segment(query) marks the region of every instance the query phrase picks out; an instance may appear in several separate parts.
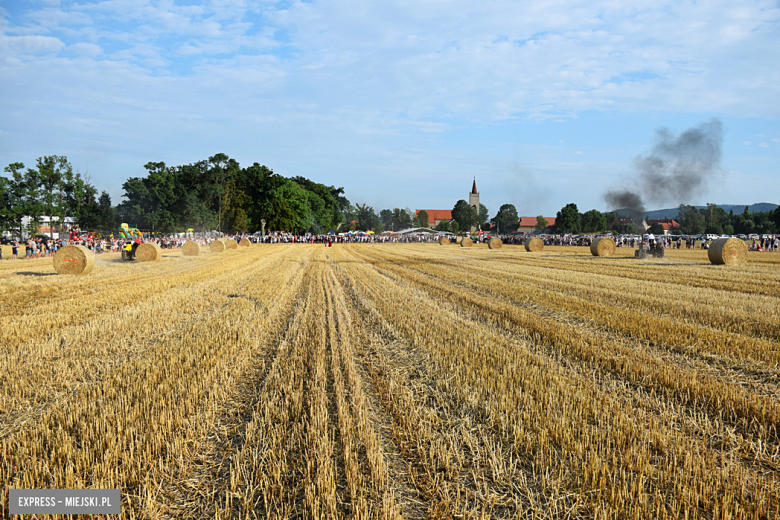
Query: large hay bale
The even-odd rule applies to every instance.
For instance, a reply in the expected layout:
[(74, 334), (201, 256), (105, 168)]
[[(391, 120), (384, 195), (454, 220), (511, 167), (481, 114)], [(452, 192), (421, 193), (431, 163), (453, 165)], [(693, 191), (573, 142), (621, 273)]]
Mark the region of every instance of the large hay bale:
[(499, 238), (495, 237), (493, 238), (492, 238), (488, 241), (488, 245), (489, 249), (499, 249), (502, 247), (503, 243)]
[(183, 256), (199, 256), (201, 252), (201, 247), (199, 243), (191, 240), (184, 243), (182, 247), (182, 252)]
[(238, 241), (237, 243), (235, 239), (228, 239), (225, 241), (227, 249), (234, 250), (238, 248)]
[(472, 247), (473, 243), (473, 242), (470, 238), (466, 237), (462, 239), (460, 244), (462, 248), (463, 247)]
[(246, 238), (242, 238), (238, 245), (244, 247), (249, 247), (251, 244), (251, 242)]
[(541, 238), (537, 237), (530, 237), (525, 239), (524, 244), (525, 249), (529, 252), (538, 252), (543, 250), (544, 246), (544, 242)]
[(743, 265), (747, 263), (748, 255), (748, 248), (744, 241), (738, 238), (721, 238), (713, 241), (708, 251), (708, 257), (711, 263), (717, 265)]
[(224, 239), (219, 239), (212, 241), (209, 245), (211, 252), (215, 253), (219, 253), (224, 252), (227, 248), (227, 246)]
[(93, 252), (84, 246), (78, 245), (69, 245), (59, 249), (55, 254), (53, 258), (53, 263), (56, 273), (78, 275), (87, 274), (91, 272), (95, 263), (95, 257)]
[(136, 250), (136, 260), (139, 262), (155, 262), (160, 260), (162, 256), (162, 250), (158, 244), (152, 242), (150, 243), (146, 243), (140, 244)]
[(439, 240), (440, 245), (450, 245), (451, 243), (450, 239), (448, 237), (442, 236)]
[(602, 237), (595, 240), (591, 243), (590, 249), (593, 256), (604, 257), (608, 257), (613, 255), (616, 249), (615, 243), (612, 238), (606, 237)]
[(463, 237), (457, 236), (455, 240), (455, 244), (460, 245), (463, 239)]

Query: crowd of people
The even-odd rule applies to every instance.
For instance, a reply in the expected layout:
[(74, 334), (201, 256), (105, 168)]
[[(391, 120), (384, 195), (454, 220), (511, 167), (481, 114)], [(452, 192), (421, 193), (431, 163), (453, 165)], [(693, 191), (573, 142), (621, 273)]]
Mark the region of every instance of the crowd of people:
[[(264, 235), (255, 234), (179, 236), (144, 238), (143, 242), (155, 242), (163, 249), (179, 249), (187, 240), (193, 240), (205, 247), (218, 238), (231, 238), (239, 241), (245, 238), (253, 243), (260, 244), (295, 243), (332, 245), (350, 243), (420, 243), (439, 241), (440, 234), (417, 234), (413, 235), (393, 234), (369, 234), (365, 233), (343, 234), (298, 235), (286, 232), (275, 231)], [(32, 259), (53, 256), (59, 248), (69, 245), (82, 245), (97, 254), (121, 251), (127, 243), (138, 240), (134, 238), (115, 238), (47, 239), (36, 237), (25, 241), (15, 240), (11, 241), (12, 255), (11, 259)], [(596, 236), (548, 235), (540, 235), (546, 246), (589, 246)], [(696, 237), (665, 235), (656, 237), (663, 247), (670, 249), (695, 249), (697, 245)], [(771, 235), (752, 240), (748, 247), (752, 251), (780, 251), (780, 235)], [(639, 247), (639, 238), (634, 236), (620, 236), (615, 239), (617, 247)], [(500, 235), (501, 240), (507, 244), (522, 245), (527, 236), (523, 235)], [(488, 241), (493, 236), (486, 234), (480, 234), (471, 238), (478, 243)], [(710, 241), (701, 237), (700, 249), (708, 249)], [(2, 259), (2, 251), (0, 247), (0, 259)]]

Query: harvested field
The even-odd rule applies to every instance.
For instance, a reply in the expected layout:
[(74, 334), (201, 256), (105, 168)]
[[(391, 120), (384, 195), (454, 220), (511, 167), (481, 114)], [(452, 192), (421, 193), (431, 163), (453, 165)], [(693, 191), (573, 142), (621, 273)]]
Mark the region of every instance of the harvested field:
[[(278, 245), (245, 249), (242, 254), (202, 255), (184, 260), (181, 251), (170, 251), (157, 262), (121, 263), (118, 254), (97, 255), (89, 277), (56, 276), (51, 258), (0, 263), (0, 516), (8, 516), (7, 488), (122, 488), (123, 518), (530, 518), (778, 518), (780, 512), (780, 253), (749, 252), (747, 265), (711, 265), (707, 251), (667, 250), (665, 259), (635, 260), (632, 248), (614, 248), (610, 257), (593, 256), (588, 247), (550, 247), (529, 255), (524, 246), (476, 244), (468, 251), (431, 245)], [(116, 290), (133, 279), (133, 291)]]

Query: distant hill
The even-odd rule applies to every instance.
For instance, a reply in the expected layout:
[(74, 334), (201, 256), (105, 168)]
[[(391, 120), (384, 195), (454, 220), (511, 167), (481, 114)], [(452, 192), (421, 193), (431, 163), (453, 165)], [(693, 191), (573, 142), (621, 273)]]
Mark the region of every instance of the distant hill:
[[(724, 209), (728, 214), (732, 209), (736, 215), (738, 213), (743, 213), (746, 206), (748, 207), (750, 213), (773, 211), (779, 204), (767, 203), (763, 202), (749, 205), (744, 205), (722, 204), (717, 206)], [(678, 208), (673, 208), (647, 211), (642, 217), (646, 215), (651, 219), (676, 218), (678, 212)], [(620, 210), (614, 212), (626, 215), (630, 215), (633, 210), (625, 209)], [(698, 208), (706, 208), (706, 206), (695, 206)]]

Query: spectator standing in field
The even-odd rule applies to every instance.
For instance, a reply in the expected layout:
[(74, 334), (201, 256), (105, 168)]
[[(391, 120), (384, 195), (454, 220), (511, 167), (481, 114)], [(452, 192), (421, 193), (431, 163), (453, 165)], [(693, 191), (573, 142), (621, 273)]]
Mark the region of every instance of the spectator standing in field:
[(14, 240), (12, 244), (12, 260), (16, 260), (17, 259), (18, 251), (18, 241), (16, 240)]

